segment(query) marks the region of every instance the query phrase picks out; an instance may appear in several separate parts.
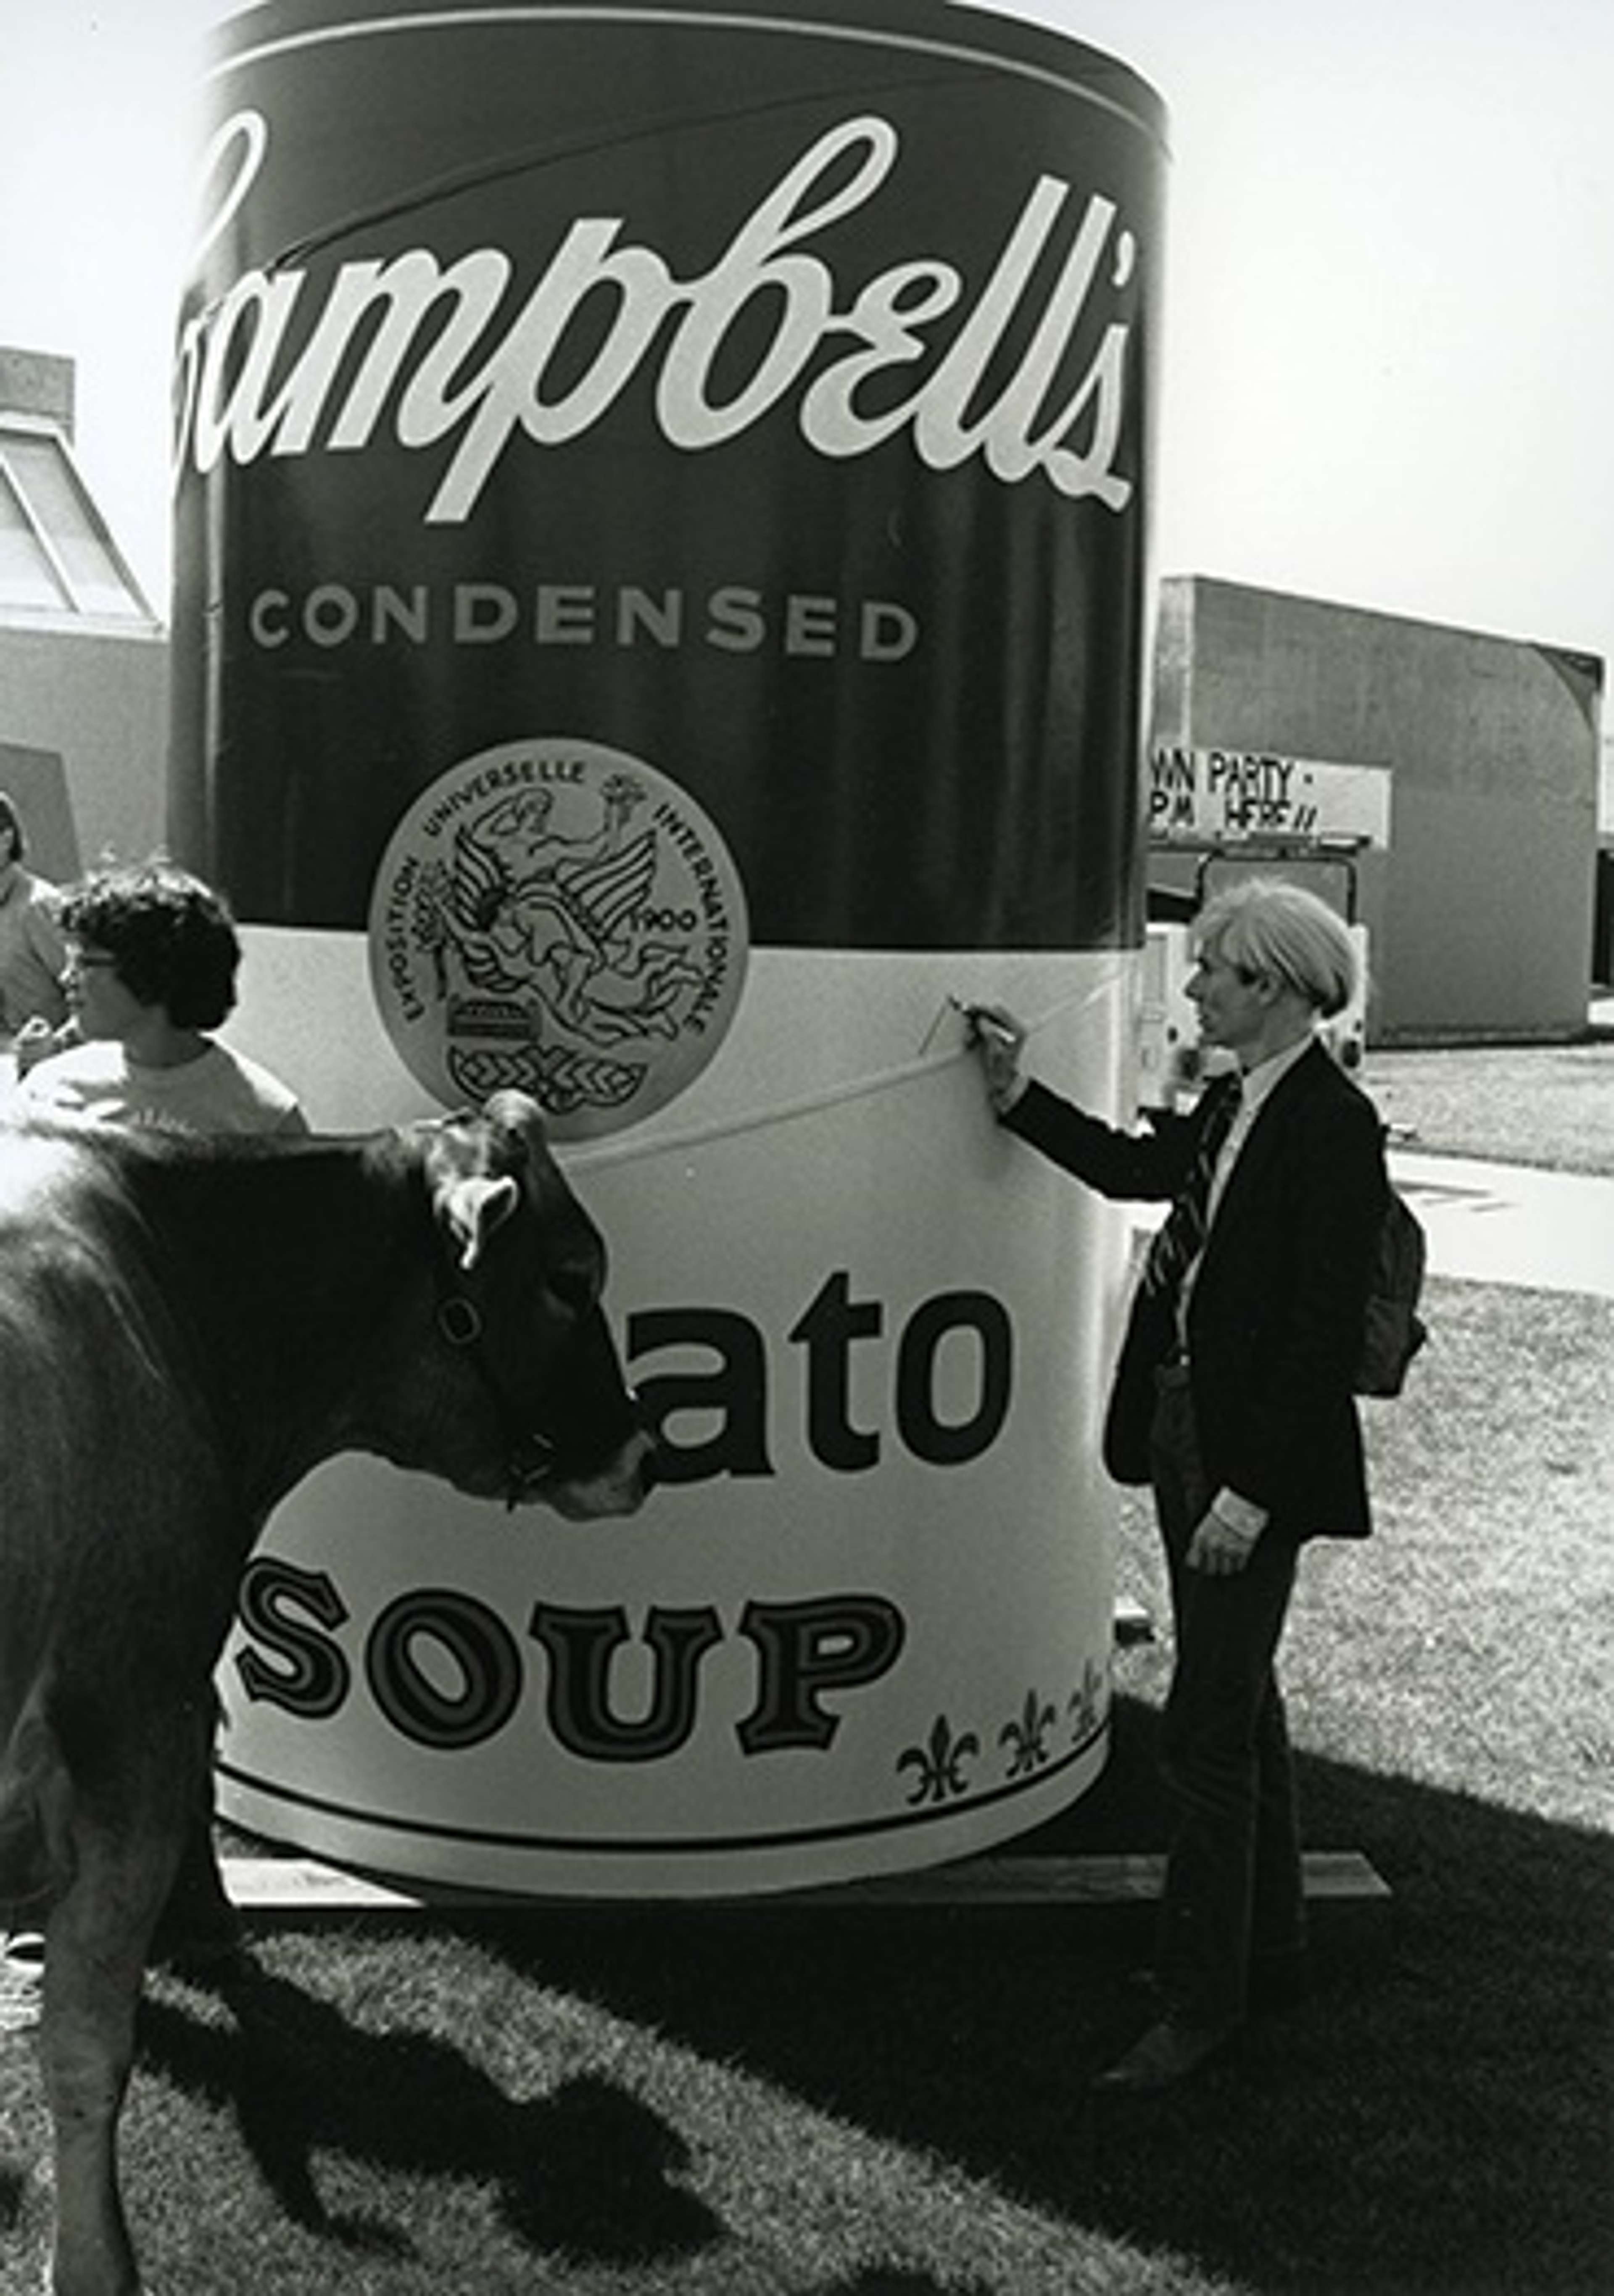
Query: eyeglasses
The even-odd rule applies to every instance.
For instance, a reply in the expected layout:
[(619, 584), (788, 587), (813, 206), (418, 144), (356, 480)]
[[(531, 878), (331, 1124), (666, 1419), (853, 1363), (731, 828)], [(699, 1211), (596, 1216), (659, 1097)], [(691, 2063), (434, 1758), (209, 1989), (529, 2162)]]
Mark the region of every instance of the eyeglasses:
[(115, 969), (119, 960), (112, 955), (106, 952), (74, 947), (68, 949), (65, 970), (73, 972), (81, 972), (99, 969)]

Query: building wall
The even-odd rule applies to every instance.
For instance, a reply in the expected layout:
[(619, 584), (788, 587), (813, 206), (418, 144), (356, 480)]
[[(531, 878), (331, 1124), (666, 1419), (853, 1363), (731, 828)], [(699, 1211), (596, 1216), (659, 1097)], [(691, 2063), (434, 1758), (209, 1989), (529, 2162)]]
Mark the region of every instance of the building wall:
[(56, 623), (47, 627), (0, 626), (0, 742), (54, 752), (61, 758), (75, 841), (84, 866), (143, 858), (164, 840), (168, 726), (168, 644), (160, 630), (108, 633)]
[(1339, 762), (1389, 766), (1393, 775), (1389, 852), (1363, 857), (1358, 913), (1369, 927), (1376, 985), (1369, 1032), (1375, 1042), (1464, 1036), (1569, 1036), (1585, 1028), (1591, 960), (1602, 665), (1593, 656), (1192, 576), (1163, 584), (1156, 684), (1156, 738)]

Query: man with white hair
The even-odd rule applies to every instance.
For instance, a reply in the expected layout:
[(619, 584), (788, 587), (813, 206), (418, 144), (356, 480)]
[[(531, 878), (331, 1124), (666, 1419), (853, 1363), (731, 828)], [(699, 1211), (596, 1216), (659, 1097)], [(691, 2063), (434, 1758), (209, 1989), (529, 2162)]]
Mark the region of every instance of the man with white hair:
[(1249, 879), (1211, 901), (1195, 922), (1196, 968), (1188, 983), (1204, 1045), (1233, 1055), (1237, 1070), (1210, 1082), (1192, 1111), (1136, 1135), (1110, 1128), (1020, 1072), (1025, 1030), (1001, 1008), (971, 1009), (988, 1096), (1004, 1126), (1106, 1197), (1170, 1201), (1135, 1294), (1106, 1414), (1104, 1463), (1118, 1482), (1152, 1485), (1172, 1589), (1176, 1658), (1162, 1726), (1162, 1770), (1176, 1807), (1154, 1972), (1159, 2018), (1100, 2085), (1139, 2093), (1169, 2087), (1221, 2049), (1256, 2006), (1295, 1997), (1305, 1983), (1305, 1915), (1293, 1772), (1274, 1663), (1302, 1544), (1315, 1535), (1366, 1537), (1372, 1526), (1353, 1381), (1388, 1186), (1378, 1113), (1320, 1043), (1317, 1021), (1342, 1011), (1356, 991), (1357, 958), (1349, 932), (1323, 900), (1280, 879)]

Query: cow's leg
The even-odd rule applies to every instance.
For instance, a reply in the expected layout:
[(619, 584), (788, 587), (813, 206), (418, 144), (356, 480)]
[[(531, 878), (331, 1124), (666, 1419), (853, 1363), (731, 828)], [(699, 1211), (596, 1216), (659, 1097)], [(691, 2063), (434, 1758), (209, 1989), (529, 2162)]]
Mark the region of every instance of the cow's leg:
[(242, 1949), (241, 1920), (225, 1890), (214, 1843), (214, 1799), (211, 1764), (203, 1755), (177, 1871), (151, 1948), (152, 1957), (195, 1970), (231, 1962)]
[(55, 2234), (51, 2285), (53, 2296), (135, 2296), (139, 2279), (118, 2186), (117, 2127), (134, 2053), (135, 2021), (147, 1946), (180, 1857), (185, 1812), (184, 1789), (119, 1810), (115, 1830), (76, 1824), (78, 1867), (72, 1887), (53, 1913), (48, 1924), (40, 2046), (54, 2138)]
[(242, 1944), (241, 1922), (225, 1888), (214, 1841), (215, 1798), (212, 1745), (219, 1712), (217, 1698), (210, 1687), (193, 1712), (197, 1740), (193, 1792), (180, 1864), (151, 1948), (151, 1956), (195, 1970), (230, 1963), (239, 1955)]

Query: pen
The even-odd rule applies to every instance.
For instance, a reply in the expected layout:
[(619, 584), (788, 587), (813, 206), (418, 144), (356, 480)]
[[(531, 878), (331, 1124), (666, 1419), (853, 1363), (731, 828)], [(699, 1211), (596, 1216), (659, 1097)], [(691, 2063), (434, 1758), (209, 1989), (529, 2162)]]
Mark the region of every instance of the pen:
[(1012, 1033), (979, 1005), (967, 1002), (949, 993), (946, 1001), (964, 1019), (972, 1037), (989, 1037), (1007, 1046), (1012, 1046), (1015, 1041)]

